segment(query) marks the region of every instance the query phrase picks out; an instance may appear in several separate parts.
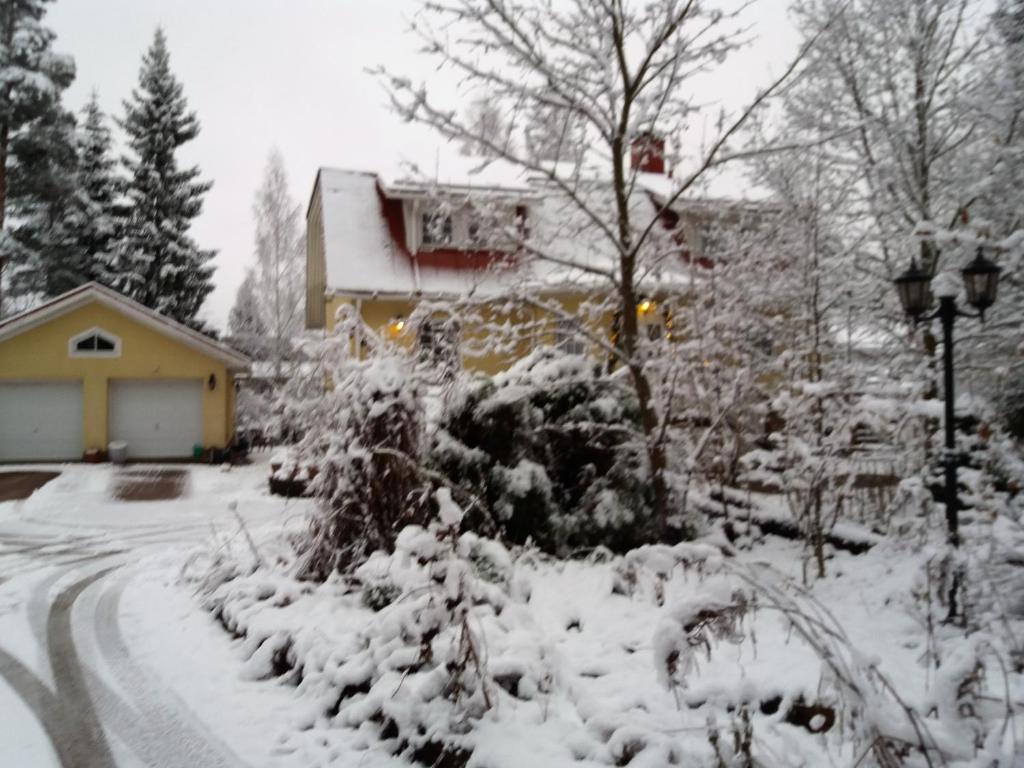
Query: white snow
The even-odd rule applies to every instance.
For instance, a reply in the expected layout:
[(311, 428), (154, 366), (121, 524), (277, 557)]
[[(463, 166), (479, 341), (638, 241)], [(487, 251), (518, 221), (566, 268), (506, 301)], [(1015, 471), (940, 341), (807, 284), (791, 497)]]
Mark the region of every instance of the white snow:
[[(301, 530), (308, 503), (274, 499), (264, 489), (269, 467), (264, 462), (249, 468), (191, 467), (187, 496), (170, 502), (124, 503), (109, 498), (113, 467), (74, 465), (25, 502), (0, 504), (0, 533), (44, 539), (55, 549), (82, 535), (109, 548), (126, 548), (120, 621), (133, 658), (179, 703), (190, 719), (250, 765), (283, 767), (317, 765), (408, 766), (391, 754), (378, 711), (401, 723), (428, 722), (437, 738), (452, 739), (474, 750), (473, 766), (520, 768), (524, 765), (578, 767), (615, 765), (635, 752), (630, 766), (709, 765), (708, 719), (727, 730), (732, 708), (750, 704), (759, 759), (766, 765), (851, 765), (856, 757), (857, 721), (891, 732), (903, 727), (899, 710), (883, 694), (869, 692), (864, 720), (846, 721), (819, 736), (759, 708), (772, 699), (840, 706), (840, 689), (829, 663), (841, 664), (862, 685), (881, 672), (911, 707), (940, 714), (926, 721), (938, 742), (956, 754), (967, 734), (953, 728), (961, 681), (994, 638), (962, 638), (944, 631), (931, 640), (918, 598), (924, 565), (942, 549), (877, 538), (867, 554), (830, 553), (829, 576), (813, 583), (807, 598), (785, 591), (810, 614), (828, 607), (848, 642), (835, 643), (829, 662), (810, 647), (770, 596), (803, 578), (804, 552), (796, 543), (769, 538), (748, 551), (725, 552), (710, 542), (644, 547), (623, 558), (557, 562), (465, 534), (457, 542), (414, 527), (403, 530), (395, 555), (376, 554), (358, 573), (365, 584), (391, 584), (401, 596), (378, 613), (366, 607), (358, 590), (339, 578), (320, 585), (294, 581), (286, 533)], [(469, 589), (468, 619), (482, 646), (494, 707), (473, 717), (471, 731), (459, 730), (440, 691), (445, 679), (435, 671), (414, 669), (419, 651), (406, 635), (447, 614), (429, 600), (435, 592), (449, 600)], [(0, 562), (0, 648), (45, 675), (24, 613), (34, 588), (51, 569), (34, 569), (29, 555)], [(10, 687), (0, 683), (0, 715), (10, 739), (0, 739), (0, 764), (33, 767), (55, 764), (44, 735)], [(131, 695), (94, 656), (90, 616), (84, 606), (75, 623), (80, 649), (115, 691)], [(443, 490), (437, 496), (444, 525), (455, 526), (462, 513)], [(286, 652), (301, 668), (273, 680), (275, 657)], [(692, 629), (732, 605), (738, 609), (730, 623)], [(255, 560), (235, 514), (250, 528), (264, 568), (252, 570)], [(923, 662), (937, 641), (945, 659), (938, 675)], [(226, 625), (245, 637), (235, 639), (204, 605), (219, 605)], [(203, 573), (212, 575), (213, 603), (199, 592)], [(447, 652), (443, 632), (433, 642), (437, 659)], [(1009, 676), (1016, 697), (1024, 691), (1019, 675)], [(1002, 678), (990, 676), (985, 685), (1001, 691)], [(348, 687), (336, 715), (330, 711)]]

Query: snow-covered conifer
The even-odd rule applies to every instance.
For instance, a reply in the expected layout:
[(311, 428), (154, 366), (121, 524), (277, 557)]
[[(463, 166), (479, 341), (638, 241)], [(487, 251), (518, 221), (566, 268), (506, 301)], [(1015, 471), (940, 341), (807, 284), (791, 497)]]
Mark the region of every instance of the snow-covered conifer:
[(121, 233), (123, 212), (123, 183), (117, 172), (117, 163), (112, 151), (112, 135), (106, 117), (99, 105), (95, 91), (83, 110), (83, 118), (78, 134), (78, 184), (74, 234), (83, 272), (89, 279), (110, 285), (115, 284), (117, 276), (115, 256), (118, 239)]
[(127, 188), (130, 210), (119, 252), (117, 287), (132, 298), (185, 323), (194, 323), (202, 303), (213, 288), (212, 281), (214, 251), (201, 249), (189, 233), (191, 223), (201, 212), (205, 193), (210, 189), (212, 183), (200, 181), (198, 167), (180, 168), (177, 153), (178, 149), (198, 136), (200, 124), (194, 112), (189, 111), (181, 83), (172, 74), (166, 38), (162, 30), (157, 29), (151, 46), (143, 58), (138, 87), (125, 103), (125, 116), (121, 124), (127, 134), (131, 153), (123, 162), (128, 173)]
[[(0, 229), (4, 230), (0, 250), (0, 261), (10, 261), (7, 283), (18, 293), (35, 293), (48, 291), (41, 274), (41, 248), (61, 239), (60, 235), (49, 231), (49, 225), (63, 219), (63, 210), (73, 188), (74, 154), (72, 140), (73, 121), (60, 105), (62, 94), (75, 77), (74, 60), (51, 50), (56, 35), (41, 22), (51, 0), (4, 0), (0, 5), (0, 121)], [(20, 231), (15, 232), (11, 225), (16, 223)]]

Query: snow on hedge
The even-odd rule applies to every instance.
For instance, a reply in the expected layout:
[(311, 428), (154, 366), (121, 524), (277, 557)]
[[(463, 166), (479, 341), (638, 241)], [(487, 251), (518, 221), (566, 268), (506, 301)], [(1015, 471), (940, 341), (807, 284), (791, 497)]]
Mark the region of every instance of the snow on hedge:
[(272, 542), (260, 542), (262, 568), (243, 557), (218, 559), (219, 568), (193, 569), (203, 604), (236, 639), (241, 676), (295, 687), (290, 721), (281, 725), (280, 756), (301, 765), (318, 764), (339, 732), (373, 764), (468, 766), (490, 768), (627, 765), (652, 768), (670, 765), (744, 765), (747, 752), (762, 765), (853, 765), (863, 756), (909, 755), (906, 765), (928, 764), (911, 745), (926, 744), (934, 764), (969, 765), (1012, 765), (1014, 724), (996, 702), (1019, 700), (1024, 691), (1019, 673), (1001, 673), (994, 653), (1005, 654), (994, 635), (926, 630), (919, 591), (931, 553), (882, 542), (866, 555), (834, 554), (833, 575), (805, 593), (783, 575), (798, 571), (796, 544), (762, 544), (753, 556), (702, 543), (645, 546), (618, 558), (596, 552), (589, 560), (555, 560), (530, 549), (512, 553), (496, 542), (458, 531), (460, 509), (442, 493), (443, 523), (403, 529), (392, 554), (377, 552), (351, 578), (333, 577), (322, 584), (297, 581), (287, 547), (268, 556)]

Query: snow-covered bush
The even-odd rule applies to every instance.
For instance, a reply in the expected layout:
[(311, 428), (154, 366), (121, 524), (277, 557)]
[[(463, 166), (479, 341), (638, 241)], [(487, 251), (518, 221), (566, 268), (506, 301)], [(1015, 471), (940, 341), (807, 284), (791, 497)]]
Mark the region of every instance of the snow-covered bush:
[(467, 512), (468, 528), (520, 545), (531, 539), (543, 552), (563, 554), (600, 545), (619, 552), (653, 539), (657, 531), (650, 517), (651, 491), (646, 475), (647, 466), (634, 398), (615, 378), (604, 375), (591, 360), (543, 348), (492, 379), (474, 382), (450, 407), (441, 422), (430, 452), (436, 469), (481, 502)]
[(298, 453), (318, 470), (309, 487), (319, 500), (319, 510), (311, 518), (308, 538), (302, 545), (302, 575), (322, 580), (334, 571), (356, 568), (374, 551), (392, 552), (398, 532), (407, 525), (426, 523), (430, 512), (429, 485), (422, 473), (424, 438), (423, 406), (417, 381), (403, 357), (382, 355), (363, 361), (352, 360), (338, 370), (331, 391), (323, 394)]
[(251, 387), (243, 387), (238, 392), (236, 402), (236, 428), (239, 439), (243, 440), (247, 447), (257, 447), (258, 445), (279, 442), (279, 417), (276, 396), (271, 392)]
[(374, 743), (375, 747), (420, 765), (464, 766), (480, 740), (474, 731), (500, 700), (533, 701), (551, 687), (551, 672), (543, 657), (543, 649), (524, 642), (521, 611), (510, 610), (513, 560), (502, 544), (459, 531), (463, 513), (446, 488), (433, 496), (438, 515), (428, 526), (408, 525), (399, 532), (391, 549), (377, 551), (347, 575), (335, 573), (319, 584), (294, 580), (294, 555), (253, 569), (244, 547), (230, 553), (241, 564), (228, 570), (218, 561), (210, 563), (221, 576), (212, 580), (197, 561), (185, 577), (199, 588), (201, 603), (239, 642), (245, 660), (241, 676), (255, 680), (273, 679), (294, 686), (302, 703), (295, 726), (300, 734), (317, 725), (344, 728)]
[[(1007, 431), (1018, 440), (1024, 441), (1024, 375), (1011, 377), (999, 399), (998, 408), (1000, 417)], [(1024, 367), (1020, 370), (1024, 373)]]

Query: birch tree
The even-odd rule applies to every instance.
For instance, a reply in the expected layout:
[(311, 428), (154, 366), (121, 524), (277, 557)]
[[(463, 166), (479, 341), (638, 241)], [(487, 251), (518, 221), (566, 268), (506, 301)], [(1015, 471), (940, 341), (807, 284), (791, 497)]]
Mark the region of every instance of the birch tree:
[(277, 149), (271, 151), (266, 164), (262, 183), (256, 195), (253, 210), (255, 225), (255, 265), (251, 279), (251, 296), (245, 299), (251, 305), (246, 314), (258, 313), (258, 326), (266, 335), (262, 347), (273, 365), (276, 377), (283, 376), (285, 363), (292, 358), (294, 337), (301, 331), (305, 272), (305, 242), (301, 231), (299, 208), (290, 193), (283, 157)]
[(565, 235), (546, 240), (535, 233), (519, 239), (525, 254), (603, 282), (605, 292), (614, 297), (619, 319), (616, 344), (608, 352), (625, 371), (639, 404), (657, 516), (664, 530), (676, 505), (668, 475), (667, 425), (642, 347), (638, 308), (644, 297), (639, 283), (670, 255), (658, 248), (661, 214), (694, 190), (712, 170), (745, 154), (737, 144), (739, 133), (754, 112), (790, 78), (801, 60), (800, 54), (775, 81), (767, 82), (747, 104), (718, 116), (715, 133), (679, 172), (659, 211), (640, 213), (635, 203), (638, 171), (627, 159), (632, 142), (650, 130), (674, 139), (686, 135), (704, 111), (693, 89), (699, 74), (714, 69), (743, 42), (737, 23), (739, 12), (723, 12), (698, 3), (669, 0), (650, 2), (572, 0), (563, 4), (506, 0), (448, 0), (428, 3), (413, 27), (427, 52), (474, 90), (487, 92), (502, 107), (513, 132), (521, 131), (528, 117), (552, 108), (581, 126), (573, 151), (582, 145), (595, 172), (589, 180), (480, 130), (457, 111), (436, 99), (428, 87), (383, 71), (396, 110), (406, 119), (426, 124), (457, 143), (471, 142), (488, 148), (496, 156), (543, 180), (552, 194), (564, 201), (564, 217), (581, 223), (577, 238), (592, 253), (607, 253), (609, 258), (598, 260), (556, 249)]
[[(952, 227), (976, 202), (974, 186), (964, 183), (964, 163), (979, 135), (978, 114), (970, 109), (979, 85), (975, 65), (986, 44), (984, 32), (971, 28), (975, 0), (797, 0), (793, 7), (795, 20), (805, 39), (821, 39), (810, 55), (806, 74), (789, 94), (787, 102), (793, 127), (830, 139), (828, 147), (847, 168), (846, 180), (861, 194), (846, 209), (877, 233), (876, 257), (868, 267), (886, 281), (903, 269), (904, 245), (919, 222), (926, 221), (941, 227)], [(923, 266), (934, 273), (942, 254), (933, 242), (922, 241), (919, 246)]]
[[(988, 24), (986, 5), (976, 0), (797, 0), (794, 7), (796, 21), (806, 37), (821, 36), (821, 42), (811, 54), (807, 74), (787, 95), (787, 128), (822, 139), (837, 174), (831, 183), (851, 191), (843, 208), (849, 235), (865, 245), (851, 250), (860, 279), (857, 301), (862, 327), (889, 333), (889, 339), (900, 342), (908, 337), (890, 282), (915, 257), (931, 274), (962, 269), (980, 246), (1003, 268), (1000, 300), (988, 315), (986, 324), (964, 323), (957, 326), (958, 367), (979, 394), (990, 394), (1017, 362), (1017, 346), (1023, 321), (1020, 239), (1006, 239), (1021, 226), (1021, 111), (1024, 106), (1021, 72), (1021, 11), (1018, 2), (1002, 2), (993, 24)], [(925, 350), (934, 350), (934, 336), (924, 327)], [(911, 237), (915, 232), (931, 232), (931, 236)]]

